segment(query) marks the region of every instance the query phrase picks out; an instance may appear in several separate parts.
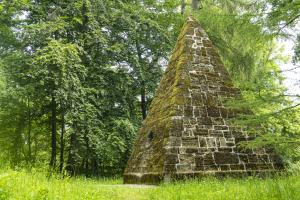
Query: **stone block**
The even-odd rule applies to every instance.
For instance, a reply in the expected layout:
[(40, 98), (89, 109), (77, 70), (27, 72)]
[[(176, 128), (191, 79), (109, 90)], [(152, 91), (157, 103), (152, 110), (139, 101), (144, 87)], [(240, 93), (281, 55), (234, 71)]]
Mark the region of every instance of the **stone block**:
[(185, 137), (189, 137), (193, 135), (193, 134), (191, 130), (184, 130), (186, 131), (182, 131), (182, 135), (180, 136)]
[(226, 143), (226, 139), (224, 137), (220, 137), (222, 138), (219, 138), (219, 147), (226, 147), (227, 146)]
[(211, 107), (207, 107), (207, 112), (209, 117), (220, 117), (220, 115), (221, 117), (220, 112), (218, 107), (210, 106)]
[(245, 164), (246, 171), (247, 170), (257, 170), (257, 164), (252, 163), (249, 163)]
[(207, 145), (206, 138), (204, 137), (199, 137), (199, 144), (201, 148), (207, 148), (208, 146)]
[(246, 137), (235, 137), (236, 144), (240, 144), (238, 143), (243, 142), (247, 141)]
[(179, 157), (179, 163), (182, 164), (193, 164), (194, 162), (194, 158), (193, 154), (188, 154), (186, 151), (186, 154), (180, 154)]
[(185, 152), (188, 154), (194, 154), (198, 153), (198, 148), (186, 148)]
[(185, 147), (199, 147), (198, 138), (199, 137), (185, 137), (187, 138), (182, 138), (182, 146)]
[(214, 128), (214, 130), (225, 130), (223, 131), (229, 130), (229, 127), (225, 125), (215, 125)]
[(224, 119), (221, 117), (217, 117), (219, 118), (212, 118), (212, 121), (214, 125), (225, 125)]
[(190, 120), (189, 119), (191, 118), (187, 117), (183, 117), (183, 125), (185, 126), (190, 124)]
[(205, 147), (200, 148), (198, 150), (199, 154), (203, 155), (204, 154), (212, 151), (210, 151), (210, 150)]
[(245, 166), (242, 164), (236, 164), (238, 165), (233, 164), (231, 166), (230, 164), (230, 169), (233, 170), (245, 170)]
[(205, 154), (203, 158), (203, 164), (206, 165), (211, 165), (215, 164), (215, 160), (213, 154), (214, 153), (208, 153), (210, 154)]
[(227, 138), (233, 137), (232, 133), (230, 132), (232, 131), (222, 131), (224, 137)]
[(177, 116), (182, 116), (183, 114), (183, 108), (180, 106), (174, 106), (173, 110), (174, 108), (174, 115)]
[(262, 155), (266, 153), (265, 149), (264, 148), (261, 148), (257, 149), (253, 149), (253, 151), (255, 154)]
[(207, 136), (209, 131), (207, 129), (195, 128), (197, 129), (193, 132), (194, 134), (194, 136)]
[(230, 147), (219, 147), (218, 150), (219, 152), (228, 153), (232, 153), (232, 148)]
[(169, 134), (169, 136), (177, 137), (181, 137), (182, 135), (182, 131), (171, 130)]
[(185, 154), (186, 153), (186, 149), (188, 148), (184, 147), (180, 147), (179, 150), (179, 154)]
[[(192, 98), (190, 97), (185, 97), (184, 100), (184, 104), (187, 106), (192, 106)], [(197, 85), (196, 83), (195, 85)]]
[(248, 163), (249, 161), (248, 160), (248, 156), (245, 154), (239, 154), (240, 161), (243, 163)]
[(228, 116), (228, 109), (222, 107), (218, 109), (220, 109), (220, 111), (221, 117), (226, 119)]
[[(207, 47), (212, 47), (212, 42), (208, 39), (203, 39), (202, 43), (203, 41), (203, 46)], [(210, 51), (212, 51), (208, 48), (206, 48)]]
[(178, 154), (166, 154), (165, 160), (165, 164), (170, 165), (179, 163)]
[(176, 147), (177, 145), (177, 147), (181, 146), (181, 137), (169, 137), (168, 142), (168, 146), (171, 146)]
[(181, 173), (190, 172), (192, 171), (191, 164), (178, 164), (176, 165), (177, 171), (177, 172)]
[(187, 117), (193, 117), (193, 107), (191, 106), (184, 106), (184, 116)]
[(230, 165), (219, 165), (219, 166), (222, 172), (223, 171), (229, 171), (230, 169)]
[(257, 163), (258, 161), (258, 157), (256, 155), (252, 154), (248, 155), (249, 164), (250, 163)]
[(204, 162), (203, 164), (204, 160), (204, 157), (202, 156), (196, 156), (195, 159), (195, 165), (198, 166), (203, 166)]
[(258, 162), (261, 163), (270, 163), (269, 156), (267, 155), (258, 155), (257, 158), (258, 158)]
[(199, 93), (193, 93), (191, 98), (191, 102), (193, 106), (203, 106), (203, 104), (202, 95)]
[(213, 148), (217, 147), (216, 140), (216, 138), (212, 137), (207, 137), (206, 139), (207, 143), (207, 147), (209, 148)]
[(176, 165), (174, 164), (165, 164), (164, 167), (165, 172), (168, 173), (174, 173), (178, 170), (176, 170)]
[(210, 130), (209, 131), (209, 135), (213, 137), (223, 137), (224, 135), (223, 131), (221, 130), (216, 130), (212, 129)]
[(166, 153), (169, 154), (178, 154), (179, 152), (179, 148), (177, 147), (167, 147), (166, 149)]
[(242, 153), (249, 154), (253, 154), (253, 150), (251, 149), (239, 146), (237, 146), (237, 152)]
[(194, 169), (196, 172), (199, 171), (204, 171), (204, 166), (202, 165), (198, 165), (200, 166), (195, 166)]
[(204, 165), (204, 170), (207, 171), (219, 171), (219, 169), (217, 165)]
[(241, 130), (232, 130), (232, 134), (235, 138), (239, 138), (243, 139), (244, 138), (245, 140), (245, 136)]
[(256, 166), (258, 170), (269, 170), (273, 169), (273, 167), (270, 163), (267, 163), (263, 164), (257, 164)]
[(200, 117), (202, 118), (197, 118), (198, 123), (204, 125), (212, 125), (213, 123), (212, 124), (212, 119), (209, 117)]
[(195, 118), (191, 118), (190, 120), (190, 124), (193, 125), (197, 125), (197, 119)]
[[(217, 97), (211, 94), (207, 94), (206, 97), (207, 95), (206, 101), (206, 105), (212, 107), (216, 105), (217, 105), (218, 101)], [(212, 86), (209, 86), (208, 90), (212, 90)], [(220, 116), (219, 114), (218, 116)]]
[(214, 153), (215, 161), (218, 164), (237, 164), (239, 163), (239, 159), (237, 154), (233, 153), (217, 152)]

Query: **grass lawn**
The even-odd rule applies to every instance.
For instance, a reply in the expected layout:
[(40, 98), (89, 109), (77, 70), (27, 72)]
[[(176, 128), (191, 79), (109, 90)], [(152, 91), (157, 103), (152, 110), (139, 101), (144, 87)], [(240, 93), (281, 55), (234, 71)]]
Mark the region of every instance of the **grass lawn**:
[(207, 178), (203, 180), (193, 180), (185, 182), (179, 182), (171, 184), (164, 184), (157, 187), (134, 187), (123, 185), (121, 179), (106, 179), (97, 180), (81, 178), (68, 178), (64, 179), (56, 178), (47, 179), (44, 173), (33, 173), (9, 171), (0, 171), (0, 200), (12, 199), (15, 200), (41, 200), (45, 199), (70, 200), (99, 200), (114, 200), (118, 199), (125, 200), (146, 200), (150, 199), (177, 200), (190, 200), (194, 199), (205, 200), (293, 200), (300, 200), (300, 176), (284, 176), (271, 179), (258, 179), (254, 178), (218, 180), (213, 178)]

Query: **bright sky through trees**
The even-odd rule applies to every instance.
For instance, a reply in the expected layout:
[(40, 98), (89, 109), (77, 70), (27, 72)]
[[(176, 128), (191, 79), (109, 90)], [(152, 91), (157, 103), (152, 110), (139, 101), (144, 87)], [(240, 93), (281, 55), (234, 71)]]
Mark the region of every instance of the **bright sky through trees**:
[(297, 34), (300, 33), (300, 23), (299, 23), (291, 30), (292, 29), (287, 30), (287, 31), (290, 36), (289, 38), (285, 39), (279, 39), (278, 42), (282, 45), (284, 49), (283, 54), (284, 55), (289, 57), (289, 61), (287, 63), (283, 63), (280, 65), (282, 70), (286, 72), (283, 73), (286, 78), (287, 79), (283, 83), (288, 87), (290, 95), (291, 94), (300, 94), (300, 63), (293, 63), (292, 58), (294, 55), (294, 51)]

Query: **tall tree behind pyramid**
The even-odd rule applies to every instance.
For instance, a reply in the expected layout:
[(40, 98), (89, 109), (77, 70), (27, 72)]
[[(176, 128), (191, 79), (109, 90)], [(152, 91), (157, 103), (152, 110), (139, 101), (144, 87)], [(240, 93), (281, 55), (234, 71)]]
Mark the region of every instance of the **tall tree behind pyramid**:
[(239, 90), (234, 87), (229, 75), (212, 43), (203, 29), (193, 18), (189, 17), (183, 27), (168, 66), (151, 105), (149, 113), (140, 131), (133, 151), (124, 174), (124, 183), (156, 183), (164, 180), (209, 174), (224, 175), (228, 174), (233, 175), (263, 173), (282, 169), (283, 165), (280, 158), (271, 152), (264, 149), (256, 150), (243, 150), (237, 145), (239, 142), (253, 139), (241, 126), (237, 126), (230, 123), (230, 119), (236, 117), (239, 111), (224, 107), (223, 100), (227, 98), (232, 99), (240, 97)]

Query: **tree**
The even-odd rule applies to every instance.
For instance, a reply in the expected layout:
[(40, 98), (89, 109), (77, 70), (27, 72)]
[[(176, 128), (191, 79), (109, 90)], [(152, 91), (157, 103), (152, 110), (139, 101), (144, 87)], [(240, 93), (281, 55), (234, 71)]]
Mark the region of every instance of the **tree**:
[[(46, 101), (46, 106), (49, 104), (51, 112), (51, 149), (52, 147), (50, 165), (55, 168), (56, 161), (57, 147), (56, 148), (57, 138), (56, 139), (57, 131), (57, 115), (58, 105), (60, 102), (60, 108), (62, 111), (62, 123), (61, 142), (63, 145), (63, 136), (65, 128), (65, 123), (64, 114), (67, 108), (71, 107), (70, 103), (75, 100), (74, 97), (79, 96), (81, 91), (81, 82), (85, 75), (85, 70), (80, 61), (78, 46), (71, 44), (65, 44), (56, 40), (50, 40), (47, 46), (46, 46), (35, 53), (30, 64), (31, 68), (28, 72), (28, 75), (31, 76), (35, 83), (34, 87), (38, 97), (44, 99), (49, 99), (50, 103)], [(62, 155), (63, 157), (63, 150)]]
[[(135, 4), (128, 3), (120, 8), (124, 9), (120, 13), (116, 13), (115, 21), (113, 29), (117, 31), (114, 35), (114, 45), (123, 50), (124, 54), (119, 55), (117, 58), (117, 65), (121, 68), (128, 70), (135, 84), (135, 88), (140, 88), (139, 96), (140, 96), (142, 118), (145, 119), (147, 112), (147, 106), (154, 94), (155, 89), (162, 73), (162, 68), (161, 61), (166, 59), (171, 49), (170, 41), (174, 42), (174, 38), (171, 38), (169, 34), (167, 34), (166, 30), (171, 28), (176, 31), (178, 31), (178, 23), (171, 24), (167, 20), (173, 16), (169, 13), (164, 13), (160, 7), (160, 3), (154, 2), (144, 4), (138, 0)], [(180, 19), (178, 15), (176, 19)]]

